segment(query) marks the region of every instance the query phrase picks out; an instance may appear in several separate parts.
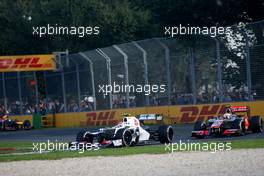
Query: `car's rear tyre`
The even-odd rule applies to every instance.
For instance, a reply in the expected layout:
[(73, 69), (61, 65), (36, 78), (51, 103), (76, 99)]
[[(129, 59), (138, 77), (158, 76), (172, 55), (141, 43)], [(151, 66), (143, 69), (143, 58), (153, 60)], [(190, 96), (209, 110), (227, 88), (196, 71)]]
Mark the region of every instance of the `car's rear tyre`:
[(25, 120), (23, 123), (23, 127), (25, 130), (29, 130), (31, 128), (31, 124), (29, 120)]
[(131, 134), (130, 130), (126, 129), (122, 129), (118, 130), (115, 136), (115, 139), (121, 139), (122, 141), (122, 145), (126, 147), (128, 147), (132, 145), (133, 143), (132, 138), (133, 140), (132, 136), (132, 132)]
[(173, 137), (173, 132), (174, 134), (172, 126), (165, 125), (161, 125), (163, 126), (160, 126), (158, 130), (159, 138), (160, 143), (164, 144), (165, 143), (172, 143)]
[(261, 133), (263, 130), (263, 121), (261, 117), (259, 116), (253, 116), (252, 118), (251, 116), (250, 123), (250, 127), (252, 131), (252, 132), (257, 133)]

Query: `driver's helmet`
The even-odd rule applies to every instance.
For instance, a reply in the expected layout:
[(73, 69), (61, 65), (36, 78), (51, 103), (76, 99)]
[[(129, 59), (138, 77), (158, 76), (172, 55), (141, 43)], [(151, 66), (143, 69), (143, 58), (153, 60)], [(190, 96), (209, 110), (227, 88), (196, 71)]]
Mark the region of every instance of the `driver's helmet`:
[(230, 114), (234, 114), (233, 113), (231, 106), (232, 105), (227, 105), (226, 108), (226, 113)]
[(231, 108), (227, 108), (226, 111), (226, 113), (232, 114), (232, 109)]
[(128, 117), (124, 117), (123, 119), (123, 123), (126, 127), (130, 127), (132, 124), (131, 125), (131, 121)]
[(125, 116), (123, 119), (123, 122), (127, 123), (125, 122), (127, 122), (127, 118)]

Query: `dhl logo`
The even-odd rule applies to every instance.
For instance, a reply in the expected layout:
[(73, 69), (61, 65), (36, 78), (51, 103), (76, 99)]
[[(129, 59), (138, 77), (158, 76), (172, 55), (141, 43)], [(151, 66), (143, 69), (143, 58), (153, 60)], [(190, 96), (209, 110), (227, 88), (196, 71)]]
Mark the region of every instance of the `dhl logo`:
[(36, 55), (34, 56), (4, 56), (0, 57), (0, 71), (20, 71), (39, 70), (50, 70), (55, 69), (55, 64), (53, 60), (53, 55)]
[(0, 69), (6, 69), (10, 68), (8, 69), (19, 68), (28, 68), (26, 67), (33, 68), (39, 68), (44, 66), (45, 68), (45, 65), (43, 64), (39, 64), (39, 62), (40, 58), (18, 58), (14, 60), (12, 59), (4, 59), (0, 60)]
[(205, 105), (201, 107), (197, 106), (193, 106), (181, 107), (180, 110), (180, 114), (181, 112), (179, 119), (180, 119), (180, 123), (189, 123), (194, 122), (198, 120), (205, 120), (224, 114), (226, 110), (226, 105)]
[(99, 113), (94, 112), (90, 112), (86, 114), (86, 121), (82, 122), (81, 121), (81, 126), (93, 126), (110, 125), (114, 125), (118, 123), (118, 120), (115, 119), (115, 115), (116, 111), (109, 111), (105, 112), (97, 112)]

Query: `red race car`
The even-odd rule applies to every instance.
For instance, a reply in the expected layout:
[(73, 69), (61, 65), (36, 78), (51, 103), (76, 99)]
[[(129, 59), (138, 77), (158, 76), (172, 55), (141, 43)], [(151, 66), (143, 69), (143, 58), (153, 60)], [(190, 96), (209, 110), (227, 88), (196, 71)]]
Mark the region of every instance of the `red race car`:
[[(207, 121), (196, 121), (194, 125), (194, 128), (192, 132), (192, 137), (201, 138), (203, 138), (209, 136), (220, 136), (239, 135), (243, 135), (250, 131), (254, 133), (261, 133), (263, 130), (263, 119), (259, 116), (250, 116), (250, 108), (247, 106), (227, 106), (226, 109), (226, 113), (220, 116), (212, 118)], [(244, 115), (239, 115), (236, 113), (242, 113), (242, 112), (246, 114)]]

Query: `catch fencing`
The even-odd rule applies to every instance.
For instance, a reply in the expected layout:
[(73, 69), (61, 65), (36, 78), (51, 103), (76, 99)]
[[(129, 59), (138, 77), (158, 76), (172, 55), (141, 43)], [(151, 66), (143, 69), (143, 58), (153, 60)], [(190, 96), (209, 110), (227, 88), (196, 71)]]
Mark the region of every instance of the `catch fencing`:
[[(58, 67), (57, 71), (16, 72), (1, 73), (0, 84), (0, 104), (5, 106), (9, 113), (17, 115), (38, 112), (42, 113), (75, 112), (134, 107), (157, 106), (168, 105), (203, 104), (222, 102), (264, 100), (264, 63), (264, 21), (254, 23), (231, 26), (231, 34), (214, 37), (206, 36), (181, 36), (173, 38), (156, 38), (126, 43), (68, 55), (58, 55), (57, 61)], [(153, 92), (148, 95), (143, 92), (122, 92), (118, 93), (112, 92), (107, 95), (99, 91), (101, 85), (113, 85), (113, 83), (120, 85), (165, 85), (165, 92)]]

